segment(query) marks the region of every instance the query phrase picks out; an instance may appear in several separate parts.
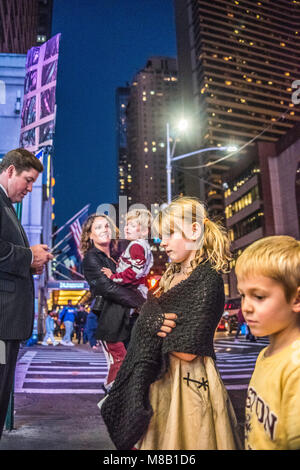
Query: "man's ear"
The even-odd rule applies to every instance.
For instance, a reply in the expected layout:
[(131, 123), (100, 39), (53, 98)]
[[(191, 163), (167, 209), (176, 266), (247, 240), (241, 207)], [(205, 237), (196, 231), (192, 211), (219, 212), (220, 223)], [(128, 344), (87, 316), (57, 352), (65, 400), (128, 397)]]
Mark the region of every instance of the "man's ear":
[(14, 165), (11, 165), (7, 168), (6, 173), (7, 171), (7, 175), (10, 179), (11, 178), (16, 170)]
[(292, 306), (294, 312), (300, 313), (300, 287), (298, 287), (295, 295), (293, 299)]

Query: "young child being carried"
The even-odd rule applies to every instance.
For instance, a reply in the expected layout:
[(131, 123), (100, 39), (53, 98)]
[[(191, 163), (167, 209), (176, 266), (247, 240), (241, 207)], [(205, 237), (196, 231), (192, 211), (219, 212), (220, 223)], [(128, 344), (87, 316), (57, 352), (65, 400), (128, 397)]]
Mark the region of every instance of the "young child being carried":
[(300, 242), (289, 236), (272, 236), (256, 241), (246, 249), (238, 259), (236, 265), (236, 271), (238, 286), (242, 299), (242, 308), (243, 314), (254, 335), (260, 337), (269, 335), (270, 345), (260, 352), (248, 389), (246, 404), (245, 443), (245, 450), (300, 450), (300, 288)]
[(150, 212), (144, 209), (133, 209), (126, 214), (126, 224), (124, 230), (126, 239), (130, 241), (126, 249), (120, 256), (115, 275), (109, 268), (102, 268), (102, 272), (108, 277), (115, 282), (125, 286), (136, 286), (146, 299), (148, 290), (146, 283), (147, 276), (153, 264), (153, 257), (150, 246), (147, 240), (152, 221), (152, 217)]

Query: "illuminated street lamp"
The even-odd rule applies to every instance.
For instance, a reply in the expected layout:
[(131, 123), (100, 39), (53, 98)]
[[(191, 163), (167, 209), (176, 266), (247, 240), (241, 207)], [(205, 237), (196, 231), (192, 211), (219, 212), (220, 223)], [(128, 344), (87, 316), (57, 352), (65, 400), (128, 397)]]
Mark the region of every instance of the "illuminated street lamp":
[[(170, 127), (168, 122), (166, 125), (167, 148), (166, 159), (167, 188), (167, 201), (170, 205), (172, 198), (171, 176), (172, 172), (172, 162), (176, 161), (192, 156), (200, 154), (204, 152), (211, 151), (223, 151), (236, 152), (238, 149), (234, 146), (212, 147), (205, 148), (201, 149), (174, 157), (175, 148), (176, 144), (176, 138), (175, 138), (172, 150), (170, 148)], [(183, 120), (179, 122), (178, 128), (181, 130), (186, 130), (187, 126), (187, 121)]]

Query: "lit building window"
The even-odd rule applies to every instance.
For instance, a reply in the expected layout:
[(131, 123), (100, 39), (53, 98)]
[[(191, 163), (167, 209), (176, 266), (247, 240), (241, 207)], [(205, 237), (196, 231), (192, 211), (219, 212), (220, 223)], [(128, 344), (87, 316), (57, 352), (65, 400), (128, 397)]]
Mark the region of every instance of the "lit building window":
[(38, 43), (42, 43), (46, 41), (47, 39), (48, 38), (44, 35), (37, 35), (37, 41)]

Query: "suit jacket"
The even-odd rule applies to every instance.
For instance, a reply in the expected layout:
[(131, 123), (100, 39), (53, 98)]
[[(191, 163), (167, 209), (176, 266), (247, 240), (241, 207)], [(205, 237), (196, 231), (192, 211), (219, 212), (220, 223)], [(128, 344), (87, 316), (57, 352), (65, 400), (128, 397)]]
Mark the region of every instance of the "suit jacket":
[(85, 254), (83, 261), (83, 271), (86, 279), (90, 286), (90, 290), (93, 297), (97, 295), (102, 296), (104, 301), (97, 328), (96, 334), (96, 338), (105, 341), (111, 342), (128, 341), (131, 333), (130, 315), (130, 308), (139, 308), (145, 301), (144, 297), (136, 289), (119, 285), (105, 276), (101, 271), (102, 267), (110, 268), (114, 273), (116, 269), (116, 264), (103, 252), (94, 247)]
[(26, 234), (21, 224), (18, 219), (12, 203), (0, 186), (0, 340), (26, 340), (31, 336), (33, 327), (34, 313), (34, 285), (31, 270), (32, 254)]

